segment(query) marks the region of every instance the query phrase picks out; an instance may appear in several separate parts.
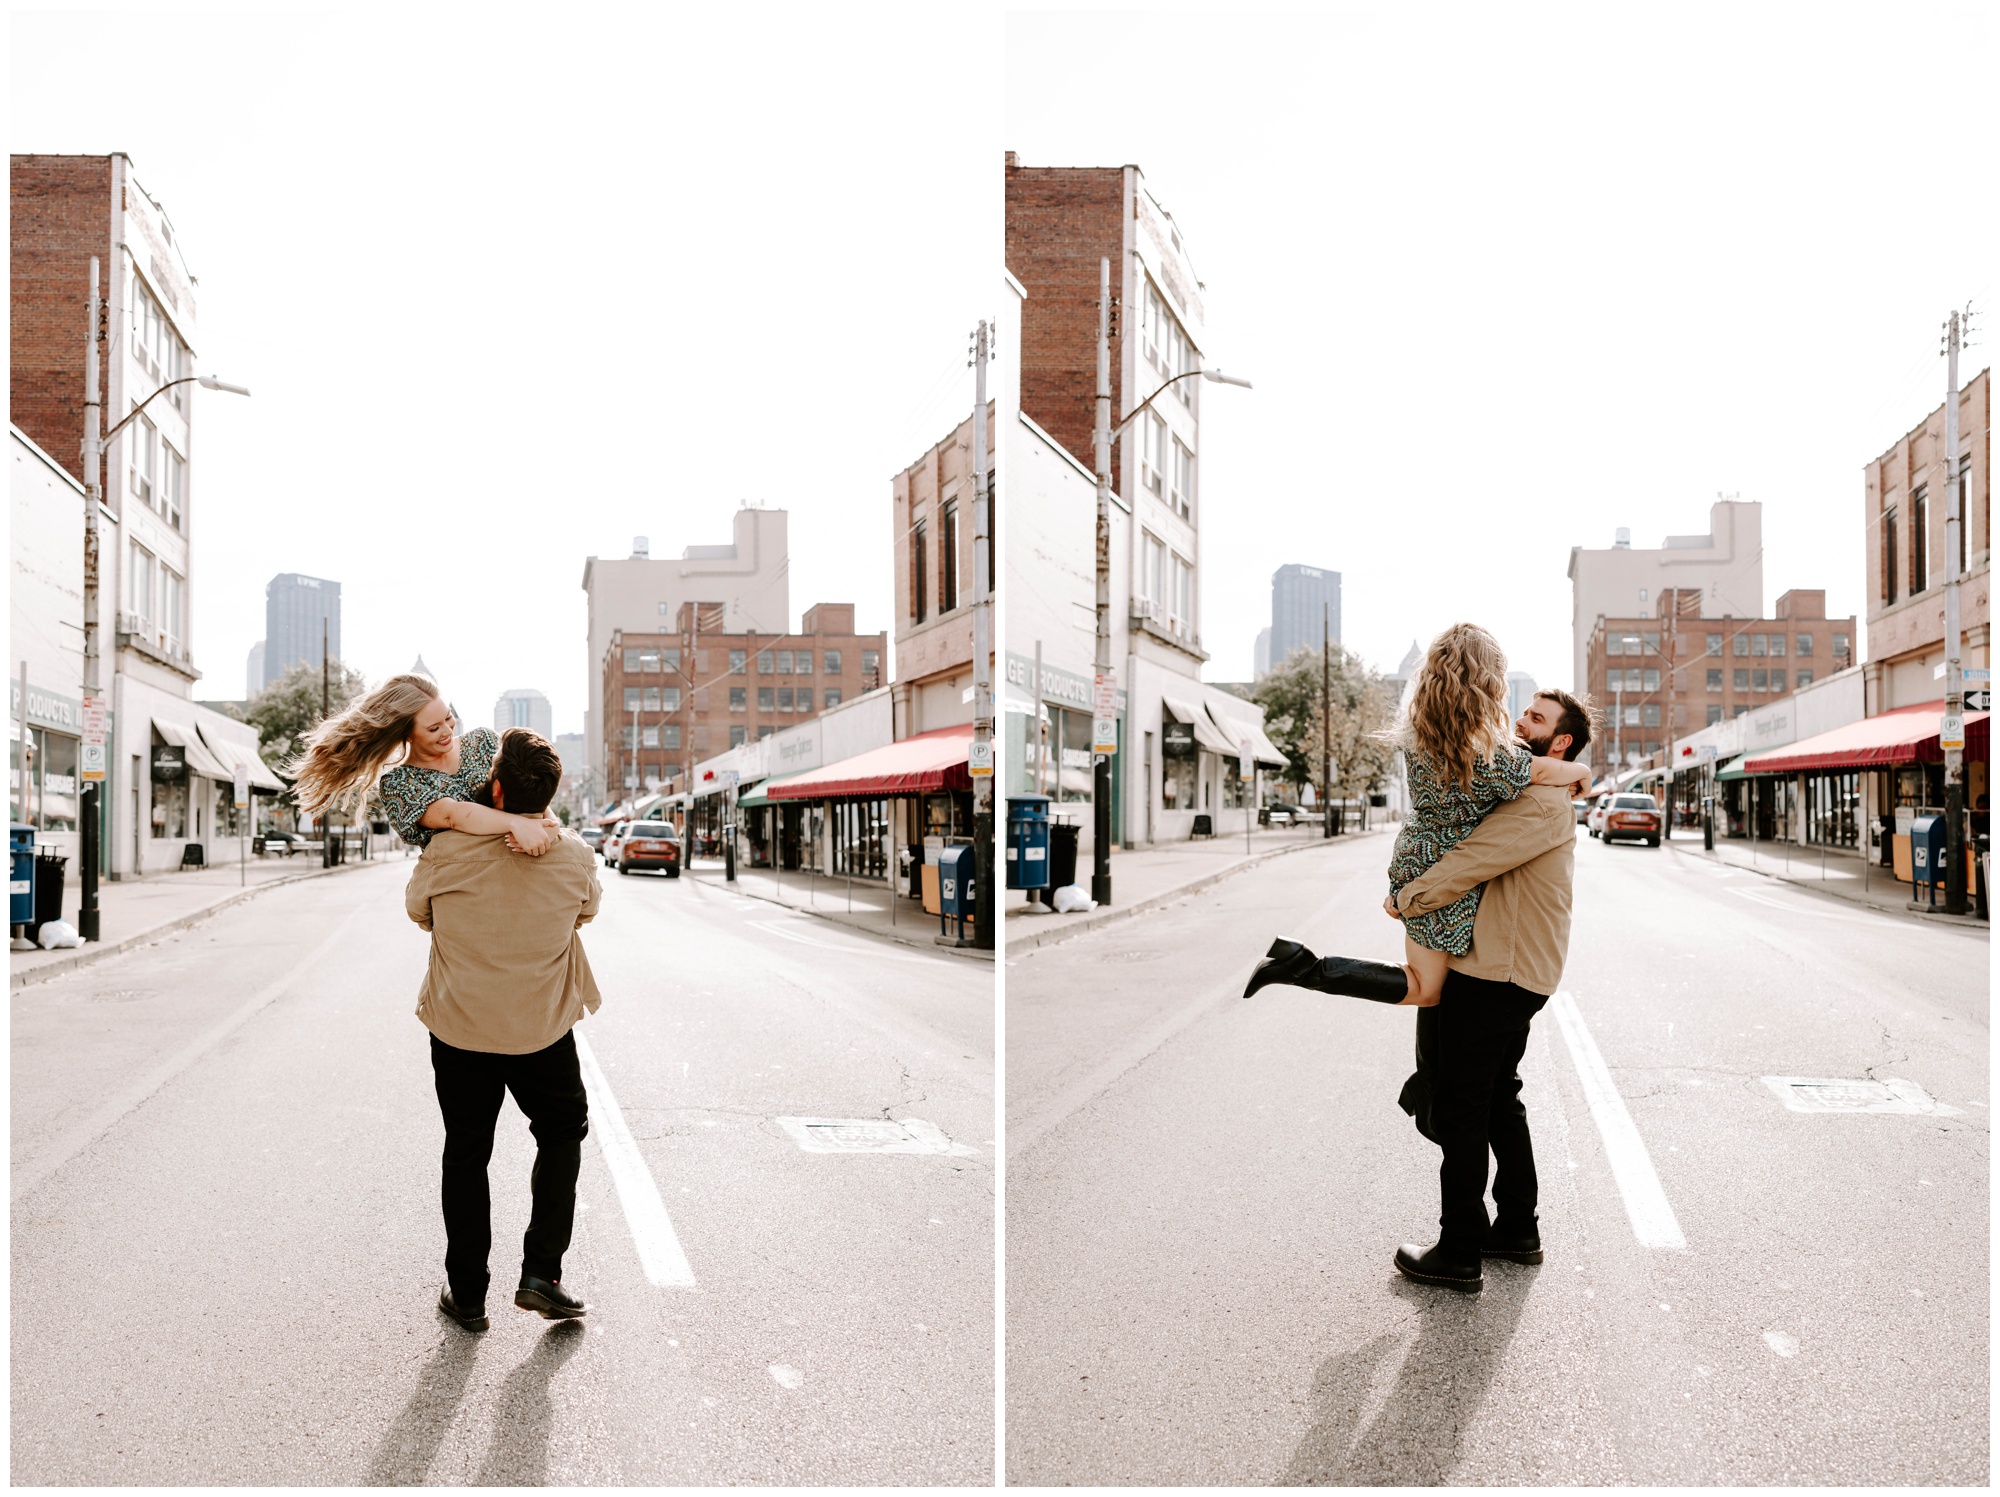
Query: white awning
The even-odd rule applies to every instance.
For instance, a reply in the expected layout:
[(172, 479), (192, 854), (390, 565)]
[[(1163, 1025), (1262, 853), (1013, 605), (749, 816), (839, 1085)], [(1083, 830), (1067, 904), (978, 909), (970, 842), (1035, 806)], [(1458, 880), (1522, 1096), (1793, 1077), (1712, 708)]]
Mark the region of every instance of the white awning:
[(274, 772), (262, 761), (259, 755), (248, 747), (218, 733), (213, 735), (197, 726), (197, 731), (216, 759), (229, 768), (229, 780), (233, 783), (235, 769), (239, 764), (248, 770), (248, 783), (253, 787), (275, 793), (281, 793), (287, 788)]
[(183, 749), (187, 771), (191, 774), (233, 784), (234, 770), (217, 759), (196, 730), (190, 726), (154, 718), (152, 727), (171, 745)]
[(1250, 743), (1251, 755), (1255, 762), (1282, 768), (1288, 763), (1285, 755), (1271, 741), (1259, 725), (1216, 712), (1212, 703), (1207, 707), (1218, 729), (1231, 743), (1230, 754), (1240, 758), (1243, 740), (1247, 738)]
[(1238, 755), (1239, 745), (1229, 741), (1199, 704), (1171, 696), (1163, 696), (1164, 704), (1177, 720), (1192, 725), (1198, 743), (1214, 752), (1231, 756)]

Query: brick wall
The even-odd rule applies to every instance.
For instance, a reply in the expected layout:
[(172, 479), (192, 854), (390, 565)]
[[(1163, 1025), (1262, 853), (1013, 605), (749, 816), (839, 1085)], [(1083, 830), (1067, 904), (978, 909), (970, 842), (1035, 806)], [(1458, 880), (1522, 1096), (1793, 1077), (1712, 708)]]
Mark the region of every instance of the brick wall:
[[(15, 156), (10, 159), (10, 396), (12, 421), (82, 483), (85, 479), (81, 454), (84, 422), (84, 346), (88, 316), (89, 260), (94, 253), (100, 260), (100, 294), (110, 298), (109, 278), (120, 271), (111, 259), (112, 159), (107, 156)], [(108, 323), (100, 334), (100, 370), (109, 377)]]
[[(1124, 169), (1022, 167), (1010, 152), (1006, 163), (1005, 230), (1006, 267), (1027, 289), (1020, 330), (1020, 397), (1022, 409), (1086, 467), (1093, 467), (1100, 259), (1112, 260), (1112, 295), (1120, 296), (1124, 275)], [(1124, 407), (1120, 379), (1122, 335), (1135, 309), (1119, 306), (1110, 343), (1113, 421)], [(1114, 445), (1112, 483), (1122, 493), (1117, 449)]]

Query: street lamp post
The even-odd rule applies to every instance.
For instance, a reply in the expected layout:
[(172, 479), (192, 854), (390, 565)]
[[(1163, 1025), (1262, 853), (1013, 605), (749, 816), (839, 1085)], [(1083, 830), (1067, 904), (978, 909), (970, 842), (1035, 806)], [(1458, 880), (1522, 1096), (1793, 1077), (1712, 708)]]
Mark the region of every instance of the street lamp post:
[(1114, 425), (1111, 421), (1110, 349), (1110, 259), (1101, 257), (1096, 408), (1094, 443), (1096, 486), (1095, 581), (1095, 645), (1093, 705), (1093, 860), (1091, 896), (1096, 905), (1111, 905), (1110, 847), (1111, 839), (1111, 756), (1115, 751), (1115, 681), (1111, 672), (1110, 585), (1110, 477), (1111, 445), (1117, 434), (1168, 388), (1182, 380), (1196, 377), (1251, 389), (1250, 381), (1226, 375), (1221, 370), (1202, 367), (1171, 377)]
[(100, 437), (102, 410), (99, 344), (108, 310), (101, 296), (99, 259), (90, 257), (88, 327), (85, 366), (85, 426), (83, 446), (86, 497), (83, 608), (84, 639), (83, 686), (85, 745), (80, 771), (79, 840), (80, 848), (78, 933), (86, 941), (101, 940), (98, 900), (103, 786), (108, 769), (104, 756), (99, 616), (101, 557), (99, 514), (103, 490), (103, 456), (111, 440), (162, 392), (181, 384), (196, 383), (210, 389), (248, 396), (250, 391), (209, 376), (186, 376), (163, 384)]

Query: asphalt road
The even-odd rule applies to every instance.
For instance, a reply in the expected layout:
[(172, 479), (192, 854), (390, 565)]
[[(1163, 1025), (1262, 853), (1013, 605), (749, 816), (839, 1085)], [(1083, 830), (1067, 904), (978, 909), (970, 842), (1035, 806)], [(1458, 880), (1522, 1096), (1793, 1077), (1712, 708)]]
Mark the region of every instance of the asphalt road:
[[(412, 1014), (428, 940), (401, 912), (407, 863), (395, 861), (275, 891), (162, 943), (13, 993), (11, 1474), (16, 1484), (990, 1484), (994, 1465), (993, 965), (884, 943), (689, 880), (607, 877), (604, 911), (584, 936), (605, 1000), (581, 1026), (694, 1284), (653, 1283), (625, 1197), (610, 1169), (615, 1131), (595, 1096), (565, 1283), (592, 1303), (585, 1323), (553, 1325), (510, 1304), (533, 1150), (523, 1117), (508, 1103), (494, 1156), (493, 1329), (474, 1337), (437, 1313), (444, 1236), (435, 1197), (441, 1137), (423, 1030)], [(954, 1152), (806, 1153), (776, 1118), (919, 1119), (923, 1138)]]
[[(1243, 1002), (1242, 981), (1273, 934), (1294, 935), (1321, 951), (1395, 959), (1400, 931), (1380, 910), (1387, 848), (1379, 839), (1285, 857), (1133, 921), (1010, 960), (1007, 979), (1007, 1479), (1026, 1484), (1987, 1484), (1989, 1480), (1989, 948), (1985, 934), (1876, 913), (1665, 849), (1603, 845), (1579, 835), (1575, 930), (1563, 987), (1617, 1099), (1595, 1099), (1553, 1002), (1536, 1021), (1523, 1069), (1542, 1182), (1543, 1266), (1488, 1265), (1480, 1296), (1409, 1284), (1391, 1266), (1397, 1244), (1436, 1240), (1436, 1156), (1393, 1100), (1410, 1067), (1413, 1011), (1277, 988)], [(1941, 1107), (1916, 1114), (1794, 1112), (1763, 1077), (1911, 1081)], [(1685, 1246), (1663, 1245), (1630, 1153), (1614, 1150), (1622, 1109)]]

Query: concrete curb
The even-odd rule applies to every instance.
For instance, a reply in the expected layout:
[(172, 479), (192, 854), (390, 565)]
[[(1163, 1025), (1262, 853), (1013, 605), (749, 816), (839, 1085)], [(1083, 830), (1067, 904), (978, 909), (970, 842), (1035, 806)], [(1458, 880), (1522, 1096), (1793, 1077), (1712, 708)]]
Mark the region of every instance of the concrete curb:
[[(1080, 917), (1037, 916), (1037, 929), (1017, 935), (1009, 929), (1005, 937), (1009, 952), (1050, 946), (1144, 913), (1206, 889), (1237, 874), (1282, 857), (1331, 845), (1335, 839), (1321, 839), (1258, 853), (1216, 871), (1147, 898), (1134, 905), (1090, 912)], [(1355, 838), (1370, 838), (1387, 833), (1388, 828), (1372, 828), (1364, 832), (1344, 833), (1339, 841)], [(1069, 922), (1052, 929), (1041, 928), (1051, 919), (1063, 919)]]
[[(996, 952), (975, 949), (942, 946), (929, 939), (921, 940), (856, 924), (832, 912), (822, 912), (809, 906), (803, 907), (752, 891), (739, 884), (732, 887), (725, 879), (703, 880), (704, 886), (714, 887), (726, 892), (759, 900), (789, 911), (806, 914), (851, 931), (873, 938), (923, 951), (989, 962), (995, 960)], [(692, 879), (697, 876), (688, 872), (687, 877)]]
[(1904, 915), (1919, 921), (1952, 927), (1984, 931), (1990, 929), (1990, 923), (1974, 915), (1956, 916), (1923, 910), (1888, 906), (1829, 887), (1816, 879), (1788, 876), (1780, 872), (1745, 866), (1696, 849), (1677, 847), (1670, 838), (1666, 847), (1683, 856), (1733, 868), (1739, 871), (1797, 887), (1805, 891), (1840, 900), (1844, 903), (1890, 915)]
[(74, 950), (67, 956), (10, 974), (10, 990), (35, 984), (158, 940), (171, 933), (194, 926), (229, 907), (256, 897), (270, 890), (318, 878), (376, 865), (364, 862), (341, 865), (330, 869), (317, 869), (267, 881), (255, 886), (238, 890), (198, 910), (162, 923), (114, 943), (95, 943)]

